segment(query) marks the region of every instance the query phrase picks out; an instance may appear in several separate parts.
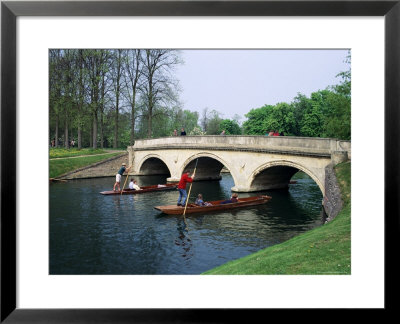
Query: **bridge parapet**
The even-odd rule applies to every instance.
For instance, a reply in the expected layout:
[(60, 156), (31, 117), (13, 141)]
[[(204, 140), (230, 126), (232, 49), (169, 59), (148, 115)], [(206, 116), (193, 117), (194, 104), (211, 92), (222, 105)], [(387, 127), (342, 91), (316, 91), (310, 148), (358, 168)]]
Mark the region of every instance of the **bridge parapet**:
[(242, 151), (265, 152), (287, 154), (320, 156), (329, 157), (336, 152), (340, 152), (342, 156), (346, 151), (350, 157), (351, 145), (349, 141), (340, 141), (336, 139), (326, 138), (312, 138), (285, 136), (281, 137), (257, 136), (220, 136), (207, 135), (205, 136), (180, 136), (151, 139), (143, 139), (135, 141), (135, 145), (130, 149), (135, 150), (174, 149), (196, 149), (219, 150)]

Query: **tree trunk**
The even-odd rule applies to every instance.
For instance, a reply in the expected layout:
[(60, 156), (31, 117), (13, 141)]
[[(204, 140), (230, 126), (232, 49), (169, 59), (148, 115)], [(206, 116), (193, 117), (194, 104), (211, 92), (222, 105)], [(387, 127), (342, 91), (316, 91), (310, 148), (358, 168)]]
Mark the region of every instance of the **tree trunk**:
[(102, 150), (104, 147), (104, 117), (103, 110), (101, 110), (100, 113), (100, 146)]
[(81, 123), (83, 106), (84, 98), (84, 91), (83, 74), (84, 64), (83, 55), (83, 51), (81, 48), (79, 51), (79, 95), (78, 116), (78, 149), (82, 149), (82, 134)]
[(116, 148), (118, 147), (118, 140), (119, 122), (119, 107), (118, 109), (119, 101), (117, 96), (117, 98), (115, 110), (115, 125), (114, 136), (114, 140), (113, 147)]
[(131, 146), (134, 145), (134, 139), (135, 123), (135, 119), (134, 115), (135, 109), (135, 103), (134, 100), (131, 106), (131, 115), (132, 113), (131, 120), (131, 127), (130, 144)]
[(151, 138), (152, 136), (152, 108), (150, 100), (149, 101), (148, 105), (149, 103), (148, 111), (149, 115), (148, 116), (148, 138)]
[(68, 115), (66, 110), (65, 112), (65, 119), (64, 136), (64, 144), (65, 148), (69, 149), (69, 142), (68, 125)]
[(90, 130), (89, 145), (91, 147), (93, 147), (93, 121), (91, 121), (90, 126)]
[(78, 128), (78, 149), (81, 149), (82, 147), (82, 133), (81, 126), (79, 123)]
[(55, 133), (55, 147), (58, 148), (58, 144), (59, 130), (59, 116), (57, 112), (56, 116), (56, 120)]
[(98, 113), (94, 112), (93, 117), (93, 145), (93, 149), (97, 149), (97, 114)]
[(100, 116), (100, 144), (102, 150), (104, 147), (104, 106), (105, 88), (105, 78), (103, 73), (102, 78), (102, 84), (101, 97)]
[(152, 136), (152, 117), (153, 101), (153, 97), (152, 76), (150, 76), (149, 81), (149, 88), (148, 107), (148, 138), (151, 138)]

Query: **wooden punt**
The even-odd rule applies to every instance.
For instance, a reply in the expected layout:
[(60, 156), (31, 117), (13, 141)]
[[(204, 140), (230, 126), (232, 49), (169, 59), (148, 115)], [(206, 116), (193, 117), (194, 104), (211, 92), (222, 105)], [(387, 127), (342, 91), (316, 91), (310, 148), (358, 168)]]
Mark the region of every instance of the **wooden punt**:
[[(134, 194), (139, 194), (151, 192), (156, 192), (160, 191), (173, 190), (177, 188), (177, 184), (167, 184), (163, 185), (159, 185), (143, 186), (140, 190), (128, 189), (124, 189), (122, 192), (123, 195)], [(110, 190), (112, 191), (106, 191), (100, 192), (100, 194), (107, 195), (121, 195), (121, 191), (116, 191)]]
[[(258, 205), (263, 204), (268, 202), (272, 197), (268, 196), (252, 196), (254, 197), (240, 198), (238, 202), (225, 204), (220, 204), (223, 200), (214, 201), (210, 201), (211, 206), (198, 206), (194, 204), (188, 204), (186, 210), (186, 214), (217, 211), (227, 210), (244, 207)], [(174, 205), (167, 205), (165, 206), (159, 206), (153, 207), (156, 209), (166, 214), (177, 215), (182, 215), (184, 211), (184, 206), (182, 207)]]

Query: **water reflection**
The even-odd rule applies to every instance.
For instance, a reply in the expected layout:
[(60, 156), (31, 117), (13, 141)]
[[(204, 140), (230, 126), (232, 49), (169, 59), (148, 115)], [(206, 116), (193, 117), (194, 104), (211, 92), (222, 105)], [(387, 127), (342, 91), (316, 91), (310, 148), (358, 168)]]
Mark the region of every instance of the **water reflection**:
[(191, 259), (189, 258), (193, 256), (193, 254), (191, 251), (192, 244), (192, 240), (190, 238), (188, 230), (185, 223), (181, 221), (177, 220), (177, 229), (178, 235), (176, 239), (175, 240), (175, 244), (181, 248), (182, 252), (181, 256), (185, 259)]

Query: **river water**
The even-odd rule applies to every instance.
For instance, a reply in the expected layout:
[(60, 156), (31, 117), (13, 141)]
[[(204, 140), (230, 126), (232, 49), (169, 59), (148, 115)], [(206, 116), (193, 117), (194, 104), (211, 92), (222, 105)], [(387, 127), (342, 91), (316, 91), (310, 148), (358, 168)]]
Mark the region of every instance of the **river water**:
[[(65, 183), (54, 183), (50, 185), (50, 245), (49, 274), (198, 274), (232, 260), (237, 259), (262, 249), (285, 241), (299, 234), (323, 224), (321, 200), (323, 196), (314, 181), (303, 173), (298, 173), (292, 178), (297, 180), (296, 184), (290, 185), (289, 190), (267, 191), (256, 193), (241, 193), (238, 197), (247, 197), (265, 193), (273, 198), (267, 204), (224, 212), (186, 215), (187, 229), (183, 217), (162, 214), (152, 207), (159, 205), (177, 204), (178, 192), (174, 190), (170, 191), (131, 195), (102, 196), (99, 191), (112, 190), (114, 178), (103, 178), (76, 180)], [(222, 175), (222, 181), (193, 182), (191, 197), (192, 202), (198, 193), (202, 193), (205, 200), (229, 199), (231, 192), (230, 188), (234, 186), (233, 180), (229, 173)], [(140, 186), (164, 183), (166, 178), (159, 176), (141, 176), (136, 178)]]

